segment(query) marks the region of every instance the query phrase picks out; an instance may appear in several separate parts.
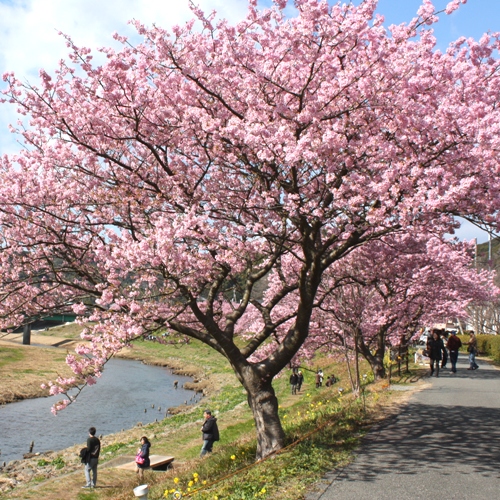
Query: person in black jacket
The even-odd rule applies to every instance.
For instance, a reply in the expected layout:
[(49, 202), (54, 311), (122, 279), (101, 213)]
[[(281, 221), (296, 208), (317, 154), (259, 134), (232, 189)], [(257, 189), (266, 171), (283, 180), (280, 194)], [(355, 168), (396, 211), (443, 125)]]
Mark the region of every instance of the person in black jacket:
[(289, 380), (291, 387), (291, 394), (294, 395), (297, 393), (298, 383), (298, 374), (295, 368), (294, 368), (291, 375)]
[(299, 370), (297, 376), (298, 374), (297, 391), (300, 392), (301, 390), (301, 388), (304, 381), (304, 377), (302, 371)]
[(87, 455), (84, 468), (86, 480), (86, 485), (81, 488), (95, 488), (97, 481), (97, 468), (101, 444), (99, 439), (95, 437), (96, 431), (96, 427), (91, 427), (89, 430), (89, 436), (87, 440)]
[(450, 355), (451, 367), (451, 373), (457, 373), (456, 367), (459, 351), (462, 345), (462, 343), (458, 336), (457, 336), (455, 331), (452, 331), (448, 339), (447, 343), (447, 347), (449, 351)]
[(432, 336), (429, 340), (427, 344), (427, 350), (429, 355), (430, 361), (430, 375), (432, 376), (435, 371), (435, 376), (438, 377), (439, 375), (440, 362), (441, 362), (445, 348), (442, 340), (439, 335), (438, 331), (433, 330)]
[[(136, 467), (137, 465), (136, 473), (138, 474), (139, 480), (142, 484), (144, 480), (144, 470), (150, 466), (150, 459), (149, 457), (151, 444), (147, 437), (143, 436), (140, 441), (141, 443), (141, 448), (139, 448), (136, 457)], [(142, 459), (140, 464), (137, 460), (139, 456)]]
[(202, 457), (208, 453), (212, 452), (213, 443), (219, 440), (219, 432), (217, 424), (217, 420), (212, 414), (210, 410), (204, 410), (204, 417), (205, 421), (201, 429), (202, 434), (203, 432), (203, 445), (200, 453), (200, 457)]

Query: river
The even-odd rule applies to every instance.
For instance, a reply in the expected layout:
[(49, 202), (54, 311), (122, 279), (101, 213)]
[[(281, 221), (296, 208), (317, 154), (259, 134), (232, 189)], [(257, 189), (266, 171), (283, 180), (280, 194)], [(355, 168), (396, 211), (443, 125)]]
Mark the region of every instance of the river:
[[(194, 392), (182, 389), (183, 383), (192, 379), (172, 374), (168, 368), (146, 365), (140, 362), (116, 359), (111, 359), (107, 364), (102, 376), (94, 386), (85, 388), (76, 401), (55, 416), (49, 411), (53, 403), (64, 398), (60, 395), (46, 398), (29, 399), (0, 406), (0, 462), (22, 459), (22, 455), (28, 452), (32, 441), (35, 442), (33, 452), (40, 452), (60, 450), (78, 443), (84, 444), (88, 436), (88, 427), (93, 426), (97, 428), (97, 435), (105, 435), (132, 428), (140, 421), (144, 424), (163, 419), (167, 408), (178, 406), (186, 401), (193, 402)], [(173, 380), (178, 380), (179, 387), (176, 391), (173, 386)]]

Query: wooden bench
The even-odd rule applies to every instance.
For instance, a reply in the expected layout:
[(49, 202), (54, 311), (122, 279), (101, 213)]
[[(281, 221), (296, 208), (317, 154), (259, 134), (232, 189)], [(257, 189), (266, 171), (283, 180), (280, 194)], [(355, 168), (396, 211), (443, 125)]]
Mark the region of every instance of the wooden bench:
[[(159, 471), (166, 471), (171, 465), (175, 458), (172, 456), (150, 455), (150, 465), (148, 468)], [(135, 471), (137, 466), (134, 460), (129, 462), (116, 466), (116, 468), (133, 471)]]

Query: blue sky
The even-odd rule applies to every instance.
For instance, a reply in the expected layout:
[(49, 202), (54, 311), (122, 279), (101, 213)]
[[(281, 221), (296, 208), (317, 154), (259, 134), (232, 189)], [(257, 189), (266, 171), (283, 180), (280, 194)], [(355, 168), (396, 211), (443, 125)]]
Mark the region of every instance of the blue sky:
[[(480, 38), (482, 34), (488, 31), (500, 31), (500, 0), (468, 0), (465, 5), (461, 5), (459, 9), (450, 15), (442, 15), (439, 22), (435, 27), (435, 32), (440, 48), (445, 48), (450, 42), (462, 36)], [(415, 14), (421, 4), (421, 0), (379, 0), (378, 12), (385, 16), (386, 24), (397, 24), (411, 19)], [(434, 0), (435, 7), (441, 10), (446, 6), (449, 0)]]
[[(66, 57), (67, 49), (57, 30), (71, 35), (77, 45), (95, 48), (114, 44), (110, 34), (116, 31), (122, 34), (132, 34), (133, 30), (127, 25), (127, 21), (134, 18), (148, 24), (154, 23), (166, 27), (183, 22), (192, 17), (188, 7), (188, 0), (0, 0), (0, 74), (13, 70), (18, 77), (34, 82), (38, 80), (38, 72), (41, 67), (51, 73), (60, 59)], [(479, 39), (485, 31), (500, 31), (500, 0), (469, 0), (450, 16), (443, 14), (435, 29), (439, 49), (445, 50), (449, 42), (463, 36)], [(408, 21), (414, 16), (422, 0), (379, 0), (378, 12), (384, 15), (386, 25)], [(246, 14), (247, 0), (193, 0), (207, 12), (215, 9), (221, 16), (235, 22)], [(0, 106), (0, 154), (14, 152), (20, 147), (8, 132), (7, 124), (16, 122), (15, 111), (7, 106)], [(458, 233), (460, 237), (468, 239), (478, 237), (481, 242), (489, 237), (466, 226)], [(449, 0), (433, 0), (437, 9), (444, 9)], [(270, 5), (270, 0), (261, 0), (261, 4)], [(356, 5), (362, 0), (353, 0)]]
[[(459, 9), (450, 15), (441, 14), (439, 22), (435, 25), (434, 30), (439, 48), (444, 51), (449, 43), (463, 36), (478, 39), (486, 32), (500, 32), (500, 0), (468, 0), (465, 5), (461, 5)], [(413, 17), (421, 4), (421, 0), (379, 0), (377, 12), (385, 16), (385, 25), (396, 24), (407, 21)], [(479, 243), (487, 241), (489, 237), (487, 233), (476, 228), (467, 222), (462, 220), (462, 228), (455, 233), (459, 238), (466, 239), (477, 238)], [(445, 8), (449, 0), (434, 0), (435, 7), (440, 10)], [(361, 3), (356, 0), (356, 4)]]

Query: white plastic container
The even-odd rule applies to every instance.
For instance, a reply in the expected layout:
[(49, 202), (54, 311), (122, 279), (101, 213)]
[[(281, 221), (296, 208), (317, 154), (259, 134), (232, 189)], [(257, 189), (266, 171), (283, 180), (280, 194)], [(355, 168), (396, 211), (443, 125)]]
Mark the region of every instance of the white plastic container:
[(148, 485), (141, 485), (133, 489), (133, 491), (135, 496), (139, 498), (141, 500), (147, 500), (148, 496), (148, 492), (149, 490)]

